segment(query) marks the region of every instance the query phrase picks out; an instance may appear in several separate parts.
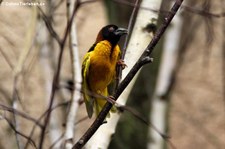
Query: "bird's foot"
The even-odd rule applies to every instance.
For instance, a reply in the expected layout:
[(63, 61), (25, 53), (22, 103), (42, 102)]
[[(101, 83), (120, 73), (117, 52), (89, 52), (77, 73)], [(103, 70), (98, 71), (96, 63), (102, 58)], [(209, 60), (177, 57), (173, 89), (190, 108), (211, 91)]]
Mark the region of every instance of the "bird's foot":
[(124, 61), (124, 60), (121, 59), (117, 61), (117, 65), (121, 66), (123, 70), (124, 69), (126, 68), (124, 67), (128, 67), (127, 66)]
[(112, 96), (108, 96), (108, 100), (107, 98), (108, 102), (109, 102), (113, 105), (116, 103), (115, 98)]

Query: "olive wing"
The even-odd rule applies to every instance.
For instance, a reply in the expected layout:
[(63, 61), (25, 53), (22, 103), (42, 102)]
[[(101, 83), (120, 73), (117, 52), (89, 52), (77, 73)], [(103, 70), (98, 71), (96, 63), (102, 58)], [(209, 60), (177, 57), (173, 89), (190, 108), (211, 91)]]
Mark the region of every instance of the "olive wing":
[(82, 82), (82, 87), (83, 95), (86, 107), (87, 113), (88, 113), (88, 117), (91, 118), (93, 114), (94, 99), (93, 98), (90, 94), (91, 93), (88, 82), (88, 78), (90, 65), (90, 58), (91, 52), (89, 52), (85, 55), (82, 65), (82, 77), (83, 81)]

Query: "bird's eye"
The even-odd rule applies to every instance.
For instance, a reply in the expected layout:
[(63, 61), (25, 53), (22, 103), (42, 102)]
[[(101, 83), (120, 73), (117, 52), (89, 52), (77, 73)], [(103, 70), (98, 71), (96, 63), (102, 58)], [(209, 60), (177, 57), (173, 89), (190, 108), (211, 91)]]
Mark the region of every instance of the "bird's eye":
[(108, 30), (110, 31), (108, 32), (113, 32), (114, 30), (113, 26), (112, 28), (111, 26)]

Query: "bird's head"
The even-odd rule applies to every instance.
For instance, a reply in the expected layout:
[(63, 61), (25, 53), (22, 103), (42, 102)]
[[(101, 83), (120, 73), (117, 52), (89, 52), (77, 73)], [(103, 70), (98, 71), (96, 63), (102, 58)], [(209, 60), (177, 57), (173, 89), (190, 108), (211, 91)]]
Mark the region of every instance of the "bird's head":
[(108, 25), (104, 27), (103, 27), (98, 34), (96, 41), (97, 42), (104, 40), (108, 40), (112, 45), (116, 45), (120, 39), (121, 36), (127, 34), (127, 32), (128, 34), (127, 29), (117, 27), (119, 26), (113, 25)]

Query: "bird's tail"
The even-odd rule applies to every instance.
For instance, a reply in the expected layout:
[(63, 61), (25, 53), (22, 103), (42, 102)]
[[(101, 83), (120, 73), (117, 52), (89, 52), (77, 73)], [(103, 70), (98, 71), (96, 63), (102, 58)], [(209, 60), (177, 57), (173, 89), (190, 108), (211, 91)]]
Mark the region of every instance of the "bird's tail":
[[(103, 98), (98, 98), (94, 100), (96, 101), (95, 102), (94, 105), (95, 103), (95, 107), (96, 117), (98, 115), (104, 106), (106, 104), (107, 100)], [(107, 87), (101, 94), (106, 97), (108, 97), (108, 92)], [(114, 106), (113, 106), (111, 110), (109, 111), (111, 112), (115, 112), (116, 110)], [(106, 116), (109, 117), (110, 117), (110, 113)]]

